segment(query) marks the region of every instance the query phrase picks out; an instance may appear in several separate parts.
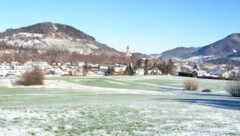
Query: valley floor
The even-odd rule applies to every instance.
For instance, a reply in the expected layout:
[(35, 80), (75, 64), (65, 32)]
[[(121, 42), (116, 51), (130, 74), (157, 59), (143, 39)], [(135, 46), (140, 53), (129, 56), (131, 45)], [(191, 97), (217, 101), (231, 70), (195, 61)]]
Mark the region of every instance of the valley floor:
[[(31, 87), (15, 86), (11, 85), (11, 79), (0, 79), (0, 135), (74, 135), (170, 135), (193, 135), (197, 136), (208, 135), (240, 135), (240, 99), (232, 97), (223, 90), (228, 81), (217, 80), (199, 79), (200, 85), (199, 91), (195, 92), (183, 91), (183, 81), (187, 78), (167, 76), (117, 76), (115, 77), (76, 77), (72, 78), (68, 77), (64, 77), (46, 78), (44, 86), (35, 86)], [(204, 93), (200, 91), (203, 89), (211, 89), (212, 93)]]

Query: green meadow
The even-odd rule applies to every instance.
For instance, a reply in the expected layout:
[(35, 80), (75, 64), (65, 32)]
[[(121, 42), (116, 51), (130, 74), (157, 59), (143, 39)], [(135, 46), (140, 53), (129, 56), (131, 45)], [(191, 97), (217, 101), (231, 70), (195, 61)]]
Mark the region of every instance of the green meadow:
[[(44, 86), (28, 87), (6, 85), (9, 79), (0, 79), (0, 134), (3, 135), (65, 135), (158, 135), (194, 135), (198, 136), (207, 135), (240, 135), (240, 99), (231, 96), (224, 90), (229, 81), (218, 80), (198, 79), (200, 87), (198, 91), (192, 92), (184, 90), (183, 83), (187, 78), (168, 76), (110, 76), (108, 77), (56, 77), (46, 78)], [(209, 93), (201, 92), (202, 89), (210, 89), (213, 91)]]

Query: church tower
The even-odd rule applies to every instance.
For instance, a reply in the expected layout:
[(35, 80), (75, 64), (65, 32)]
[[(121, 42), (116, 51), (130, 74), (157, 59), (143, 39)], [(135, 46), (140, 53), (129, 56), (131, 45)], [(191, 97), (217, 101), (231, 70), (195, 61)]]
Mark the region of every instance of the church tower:
[(128, 57), (132, 57), (132, 53), (130, 51), (129, 45), (128, 47), (127, 45), (126, 52), (125, 56)]

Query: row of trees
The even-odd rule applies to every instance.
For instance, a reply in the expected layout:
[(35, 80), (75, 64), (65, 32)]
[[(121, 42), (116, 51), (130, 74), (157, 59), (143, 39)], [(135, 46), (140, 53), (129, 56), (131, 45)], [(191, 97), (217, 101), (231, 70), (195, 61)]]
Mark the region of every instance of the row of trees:
[[(133, 75), (134, 74), (134, 70), (132, 66), (130, 65), (128, 65), (125, 70), (123, 74), (124, 75)], [(105, 72), (109, 75), (115, 75), (115, 68), (113, 66), (109, 66), (107, 72)]]
[(167, 62), (163, 61), (160, 65), (159, 63), (158, 69), (163, 73), (161, 74), (173, 74), (173, 71), (175, 67), (174, 68), (174, 63), (171, 59)]
[(117, 63), (124, 64), (129, 64), (129, 62), (133, 62), (137, 60), (137, 58), (136, 57), (130, 58), (126, 58), (125, 56), (121, 56), (97, 55), (84, 55), (74, 52), (70, 52), (66, 50), (56, 49), (53, 48), (48, 50), (44, 53), (42, 54), (38, 52), (38, 50), (31, 48), (19, 48), (9, 45), (4, 44), (6, 43), (0, 43), (0, 50), (12, 50), (19, 51), (12, 54), (0, 54), (0, 61), (2, 62), (6, 61), (7, 62), (17, 61), (21, 63), (24, 63), (30, 60), (37, 61), (45, 61), (49, 63), (50, 64), (54, 62), (67, 62), (76, 63), (80, 61), (85, 62), (99, 64), (113, 64)]
[[(128, 65), (125, 70), (123, 74), (126, 75), (133, 75), (135, 74), (134, 70), (140, 68), (144, 69), (144, 74), (146, 75), (148, 74), (148, 70), (154, 67), (156, 67), (161, 71), (163, 75), (172, 74), (173, 74), (175, 68), (174, 63), (171, 59), (166, 62), (164, 61), (158, 64), (155, 61), (146, 59), (146, 60), (139, 59), (137, 60), (136, 61), (134, 66)], [(108, 69), (107, 74), (112, 75), (116, 74), (115, 73), (115, 70), (113, 66), (109, 66)]]

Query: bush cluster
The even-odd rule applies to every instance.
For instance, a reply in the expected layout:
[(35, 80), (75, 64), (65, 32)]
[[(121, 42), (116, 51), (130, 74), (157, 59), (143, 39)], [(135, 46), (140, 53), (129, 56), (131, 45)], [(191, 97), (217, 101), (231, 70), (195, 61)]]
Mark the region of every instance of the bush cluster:
[(134, 75), (134, 73), (133, 69), (131, 65), (128, 65), (125, 70), (124, 73), (124, 75)]
[(107, 72), (107, 74), (111, 75), (115, 75), (115, 68), (113, 66), (109, 66)]
[(184, 86), (185, 90), (189, 90), (193, 91), (198, 90), (199, 86), (199, 83), (197, 79), (196, 79), (190, 78), (192, 79), (188, 79), (184, 81)]
[(226, 91), (230, 93), (232, 96), (236, 97), (240, 97), (240, 82), (238, 81), (233, 81), (226, 86)]
[(22, 85), (26, 86), (35, 85), (42, 85), (44, 84), (43, 79), (44, 81), (44, 75), (41, 69), (37, 68), (33, 69), (32, 71), (28, 71), (22, 75), (21, 79), (19, 83)]

